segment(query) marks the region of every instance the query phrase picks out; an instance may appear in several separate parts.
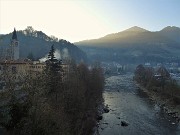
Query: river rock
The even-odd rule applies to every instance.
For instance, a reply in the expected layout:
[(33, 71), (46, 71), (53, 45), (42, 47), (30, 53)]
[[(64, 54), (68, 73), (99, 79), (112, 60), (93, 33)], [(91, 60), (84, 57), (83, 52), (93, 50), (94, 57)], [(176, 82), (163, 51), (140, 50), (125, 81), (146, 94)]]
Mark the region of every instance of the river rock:
[(104, 113), (108, 113), (109, 111), (109, 109), (107, 108), (102, 109), (104, 110)]
[(104, 113), (107, 113), (111, 110), (108, 109), (108, 105), (106, 105), (103, 109)]
[(98, 115), (97, 118), (97, 120), (102, 120), (103, 117), (100, 115)]
[(117, 119), (120, 119), (120, 117), (117, 117)]
[(123, 121), (121, 121), (121, 126), (128, 126), (129, 124), (127, 122)]

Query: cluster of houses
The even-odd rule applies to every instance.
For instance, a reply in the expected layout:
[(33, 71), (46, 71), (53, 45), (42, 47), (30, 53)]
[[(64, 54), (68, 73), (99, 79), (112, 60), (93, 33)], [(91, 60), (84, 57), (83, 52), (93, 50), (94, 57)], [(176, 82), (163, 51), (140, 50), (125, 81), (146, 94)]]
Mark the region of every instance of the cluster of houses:
[[(177, 81), (178, 84), (180, 84), (180, 63), (175, 62), (169, 63), (163, 63), (165, 64), (159, 63), (148, 63), (148, 62), (143, 65), (146, 67), (154, 67), (152, 68), (157, 69), (161, 67), (162, 66), (164, 66), (166, 68), (169, 73), (171, 78)], [(158, 76), (157, 74), (156, 76)]]
[[(136, 70), (137, 64), (122, 64), (115, 62), (102, 62), (102, 68), (104, 69), (104, 73), (107, 74), (123, 74), (129, 72), (134, 72), (135, 68)], [(168, 63), (155, 63), (155, 62), (153, 63), (147, 62), (143, 64), (145, 68), (146, 67), (152, 67), (157, 70), (158, 69), (163, 66), (164, 67), (165, 67), (170, 74), (171, 78), (176, 80), (178, 83), (179, 85), (180, 83), (180, 63), (174, 63), (176, 62)], [(158, 73), (157, 75), (156, 73), (155, 77), (159, 77)]]
[(129, 72), (132, 72), (130, 73), (134, 72), (135, 69), (137, 65), (133, 64), (124, 64), (116, 62), (102, 62), (101, 65), (103, 69), (104, 73), (105, 74), (109, 74), (113, 75), (112, 74), (116, 75), (120, 75), (125, 74)]

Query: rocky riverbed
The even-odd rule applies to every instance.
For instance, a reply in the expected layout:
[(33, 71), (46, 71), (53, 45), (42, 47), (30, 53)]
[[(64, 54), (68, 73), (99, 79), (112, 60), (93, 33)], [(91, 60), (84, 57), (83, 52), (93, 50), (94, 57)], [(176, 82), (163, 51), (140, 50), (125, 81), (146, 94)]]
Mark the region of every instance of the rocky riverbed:
[(173, 118), (165, 113), (161, 106), (151, 98), (142, 90), (136, 85), (132, 78), (133, 78), (133, 74), (128, 74), (126, 75), (112, 76), (107, 78), (106, 81), (105, 91), (103, 95), (104, 96), (105, 104), (106, 105), (108, 106), (109, 112), (102, 115), (102, 120), (99, 122), (97, 134), (104, 135), (157, 135), (179, 135), (180, 133), (180, 124), (176, 123), (174, 118)]

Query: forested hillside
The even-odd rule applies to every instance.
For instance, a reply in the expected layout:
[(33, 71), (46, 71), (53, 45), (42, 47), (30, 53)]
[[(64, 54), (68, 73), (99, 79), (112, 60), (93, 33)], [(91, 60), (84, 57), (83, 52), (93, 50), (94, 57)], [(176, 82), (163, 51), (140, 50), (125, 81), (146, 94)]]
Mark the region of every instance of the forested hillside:
[[(70, 57), (76, 60), (77, 61), (86, 61), (87, 59), (86, 54), (76, 46), (73, 44), (63, 39), (59, 39), (54, 36), (48, 36), (44, 33), (41, 31), (34, 30), (33, 28), (29, 26), (24, 30), (17, 31), (17, 36), (19, 41), (20, 47), (20, 58), (25, 58), (29, 55), (32, 54), (35, 59), (39, 59), (45, 56), (53, 43), (54, 45), (54, 47), (60, 51), (61, 55), (62, 58), (69, 57)], [(11, 33), (4, 35), (0, 35), (0, 49), (3, 48), (7, 48), (10, 44), (10, 40), (12, 36), (12, 33)]]
[(149, 31), (139, 27), (136, 26), (121, 32), (110, 34), (98, 39), (88, 40), (83, 41), (75, 43), (77, 45), (83, 50), (84, 50), (91, 59), (97, 59), (105, 61), (119, 61), (127, 63), (127, 62), (131, 63), (135, 63), (148, 62), (146, 61), (152, 62), (173, 61), (171, 60), (175, 61), (179, 60), (180, 48), (180, 28), (178, 27), (171, 27), (169, 26), (165, 28), (160, 31), (154, 32)]

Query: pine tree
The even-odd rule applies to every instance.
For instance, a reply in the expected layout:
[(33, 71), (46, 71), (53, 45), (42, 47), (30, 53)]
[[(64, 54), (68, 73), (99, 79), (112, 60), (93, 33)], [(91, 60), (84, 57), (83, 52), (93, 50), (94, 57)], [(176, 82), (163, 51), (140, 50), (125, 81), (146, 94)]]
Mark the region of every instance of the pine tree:
[(48, 60), (46, 62), (46, 69), (45, 71), (47, 75), (47, 86), (49, 86), (50, 87), (48, 91), (50, 92), (54, 92), (58, 90), (57, 89), (56, 87), (58, 86), (58, 84), (62, 82), (62, 71), (63, 73), (62, 66), (62, 62), (61, 60), (57, 60), (54, 55), (55, 51), (54, 47), (52, 44), (51, 49), (48, 55)]
[(51, 49), (48, 55), (48, 60), (46, 62), (46, 71), (54, 73), (59, 73), (63, 71), (62, 68), (61, 64), (62, 66), (62, 61), (61, 60), (57, 60), (54, 55), (55, 51), (54, 47), (52, 44)]

